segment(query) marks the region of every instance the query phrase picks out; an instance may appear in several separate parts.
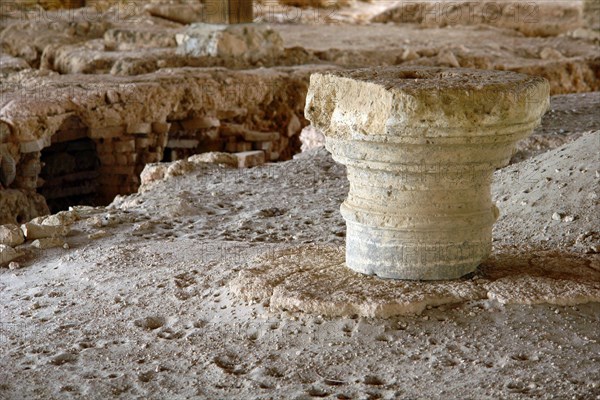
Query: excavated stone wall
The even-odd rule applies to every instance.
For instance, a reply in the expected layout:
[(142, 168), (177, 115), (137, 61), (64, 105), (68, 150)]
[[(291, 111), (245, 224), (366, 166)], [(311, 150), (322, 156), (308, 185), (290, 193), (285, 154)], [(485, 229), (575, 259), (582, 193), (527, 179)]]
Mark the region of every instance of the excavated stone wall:
[[(288, 159), (300, 148), (299, 133), (306, 124), (302, 112), (309, 74), (313, 69), (299, 68), (265, 71), (256, 70), (233, 72), (222, 69), (196, 69), (166, 70), (131, 80), (97, 75), (75, 77), (52, 74), (36, 74), (12, 86), (3, 81), (0, 120), (3, 134), (0, 146), (5, 164), (11, 163), (15, 174), (2, 182), (3, 189), (17, 189), (36, 200), (38, 205), (44, 203), (35, 192), (50, 193), (53, 199), (96, 193), (98, 202), (109, 202), (115, 195), (135, 192), (139, 185), (139, 175), (146, 164), (164, 160), (169, 161), (208, 151), (246, 152), (255, 150), (264, 152), (266, 161)], [(81, 160), (69, 158), (66, 151), (62, 159), (53, 163), (46, 161), (45, 171), (40, 163), (46, 151), (55, 152), (56, 146), (81, 146), (83, 139), (91, 140), (85, 149), (98, 159), (100, 165), (79, 167)], [(2, 210), (1, 222), (14, 221), (19, 214), (26, 219), (45, 212), (45, 208), (22, 203), (24, 210), (14, 210), (20, 202), (14, 201), (15, 205)], [(87, 182), (96, 179), (97, 187), (91, 188), (88, 183), (73, 186), (60, 183)], [(35, 94), (35, 101), (29, 96), (22, 96), (26, 92)], [(43, 180), (44, 173), (49, 178), (48, 186)], [(73, 164), (72, 168), (61, 171), (69, 163)], [(59, 165), (58, 171), (48, 171)], [(10, 172), (4, 166), (1, 171)]]

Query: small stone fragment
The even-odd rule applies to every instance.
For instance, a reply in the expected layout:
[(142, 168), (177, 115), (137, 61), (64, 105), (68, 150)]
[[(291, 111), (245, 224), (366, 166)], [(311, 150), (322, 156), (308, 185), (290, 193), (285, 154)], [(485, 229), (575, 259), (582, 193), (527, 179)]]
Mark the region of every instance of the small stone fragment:
[(151, 184), (151, 183), (160, 181), (164, 179), (167, 167), (167, 164), (161, 163), (151, 163), (146, 165), (141, 173), (140, 178), (142, 187)]
[(406, 48), (403, 52), (401, 56), (401, 59), (404, 61), (411, 61), (420, 58), (419, 54), (414, 50), (409, 48)]
[(302, 130), (300, 136), (300, 140), (302, 144), (301, 150), (303, 152), (325, 145), (325, 137), (321, 131), (316, 128), (312, 125), (309, 125)]
[(552, 214), (552, 220), (559, 221), (563, 218), (562, 217), (560, 213), (556, 212)]
[(442, 65), (447, 65), (455, 68), (459, 68), (460, 64), (457, 59), (453, 52), (449, 51), (442, 51), (438, 56), (438, 62)]
[(98, 228), (102, 227), (102, 218), (99, 216), (92, 216), (86, 220), (86, 224), (91, 227)]
[(15, 261), (11, 262), (10, 262), (8, 266), (9, 269), (12, 270), (20, 269), (21, 267), (21, 265), (17, 262), (13, 262)]
[(146, 221), (135, 225), (133, 228), (133, 232), (136, 233), (145, 233), (150, 231), (153, 229), (153, 225), (150, 221)]
[(288, 122), (287, 131), (287, 137), (291, 137), (295, 135), (302, 130), (302, 125), (299, 119), (296, 114), (292, 114), (292, 116), (289, 123)]

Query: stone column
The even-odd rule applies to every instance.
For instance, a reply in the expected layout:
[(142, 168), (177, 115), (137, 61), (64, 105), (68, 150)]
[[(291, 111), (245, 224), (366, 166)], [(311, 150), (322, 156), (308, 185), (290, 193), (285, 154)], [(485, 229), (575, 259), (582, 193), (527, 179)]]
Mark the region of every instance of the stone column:
[(340, 209), (347, 224), (346, 265), (353, 270), (386, 278), (421, 280), (454, 279), (473, 271), (491, 253), (492, 227), (499, 214), (491, 199), (491, 183), (493, 171), (509, 163), (515, 143), (531, 134), (549, 105), (549, 84), (545, 79), (509, 72), (418, 67), (392, 67), (312, 74), (305, 112), (307, 118), (325, 134), (327, 148), (337, 161), (347, 166), (351, 190)]
[(205, 12), (205, 23), (222, 24), (228, 24), (253, 23), (253, 0), (204, 0)]

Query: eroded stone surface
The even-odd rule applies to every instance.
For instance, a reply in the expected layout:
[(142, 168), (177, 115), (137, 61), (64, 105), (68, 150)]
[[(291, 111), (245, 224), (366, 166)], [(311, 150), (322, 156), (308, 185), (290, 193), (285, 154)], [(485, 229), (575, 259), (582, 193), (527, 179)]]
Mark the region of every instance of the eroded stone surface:
[(69, 227), (62, 225), (43, 225), (32, 222), (29, 222), (22, 225), (21, 228), (27, 240), (43, 239), (48, 238), (54, 238), (62, 236), (66, 236), (69, 232)]
[(490, 252), (492, 226), (499, 214), (490, 197), (491, 175), (495, 169), (505, 166), (512, 156), (515, 143), (531, 134), (549, 105), (549, 85), (545, 80), (520, 74), (460, 69), (408, 68), (396, 67), (312, 74), (305, 115), (326, 136), (326, 146), (336, 160), (348, 167), (350, 194), (340, 209), (347, 224), (346, 264), (355, 271), (387, 278), (410, 279), (454, 279), (472, 271)]
[(33, 191), (14, 189), (1, 190), (0, 199), (0, 223), (5, 224), (7, 223), (18, 224), (28, 221), (38, 216), (48, 214), (49, 210), (45, 200), (42, 196)]
[(253, 261), (230, 284), (230, 291), (245, 301), (268, 301), (271, 310), (298, 311), (317, 315), (336, 316), (388, 317), (422, 312), (426, 307), (488, 299), (505, 304), (542, 304), (573, 305), (600, 301), (600, 259), (596, 257), (585, 259), (573, 254), (552, 252), (532, 254), (512, 253), (499, 249), (472, 277), (454, 281), (417, 282), (411, 281), (385, 280), (357, 273), (346, 267), (344, 261), (345, 253), (343, 247), (315, 246), (306, 246), (272, 252)]
[(261, 59), (271, 59), (283, 53), (283, 42), (280, 36), (272, 28), (253, 24), (218, 25), (210, 24), (195, 24), (190, 26), (183, 32), (175, 36), (179, 47), (178, 51), (182, 54), (198, 57), (206, 56), (222, 58), (243, 58), (254, 64)]
[(21, 255), (15, 249), (10, 246), (2, 244), (0, 244), (0, 267), (2, 267), (6, 266), (15, 259), (19, 257)]
[(13, 247), (22, 244), (24, 241), (24, 237), (23, 233), (20, 228), (16, 225), (12, 224), (7, 224), (3, 225), (0, 225), (0, 244), (1, 244)]
[[(351, 26), (327, 25), (306, 26), (289, 24), (276, 27), (287, 47), (300, 46), (323, 62), (354, 68), (371, 66), (414, 65), (456, 67), (456, 61), (460, 67), (467, 68), (506, 70), (545, 77), (550, 82), (552, 94), (568, 93), (600, 90), (599, 82), (596, 77), (598, 66), (595, 60), (598, 47), (593, 41), (562, 36), (543, 38), (530, 38), (517, 35), (511, 30), (492, 29), (479, 26), (465, 27), (415, 29), (408, 25), (385, 25), (379, 24)], [(559, 59), (541, 59), (544, 48), (554, 49), (563, 56)]]
[(370, 19), (374, 22), (392, 22), (401, 24), (412, 23), (425, 27), (441, 27), (459, 25), (473, 25), (484, 24), (516, 30), (528, 36), (553, 36), (573, 30), (583, 25), (582, 13), (583, 1), (546, 1), (526, 2), (510, 0), (461, 1), (449, 0), (420, 0), (407, 2), (389, 2), (386, 9)]
[[(313, 66), (265, 71), (258, 70), (234, 72), (221, 69), (193, 69), (167, 70), (130, 79), (94, 75), (82, 76), (61, 76), (40, 72), (15, 76), (1, 83), (3, 92), (0, 113), (3, 141), (0, 145), (0, 182), (6, 188), (18, 190), (28, 197), (41, 187), (47, 198), (59, 198), (78, 194), (95, 193), (108, 202), (117, 194), (136, 192), (139, 185), (139, 174), (147, 163), (183, 159), (198, 152), (229, 151), (233, 153), (249, 151), (264, 151), (266, 161), (289, 159), (300, 147), (297, 137), (306, 121), (302, 118), (302, 110), (310, 72), (321, 68)], [(3, 195), (0, 199), (1, 222), (13, 222), (16, 215), (32, 218), (40, 214), (34, 212), (16, 213), (15, 207), (26, 207), (22, 203), (10, 201), (15, 206), (1, 205), (11, 199)], [(65, 178), (87, 180), (97, 178), (98, 185), (62, 185)]]

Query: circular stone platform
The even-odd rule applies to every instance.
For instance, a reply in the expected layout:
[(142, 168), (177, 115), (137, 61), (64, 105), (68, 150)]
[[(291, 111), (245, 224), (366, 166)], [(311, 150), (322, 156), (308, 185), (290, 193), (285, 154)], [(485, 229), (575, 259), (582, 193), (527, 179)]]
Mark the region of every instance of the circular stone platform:
[(268, 301), (272, 310), (297, 311), (327, 316), (388, 317), (422, 312), (428, 306), (437, 306), (474, 300), (493, 300), (503, 304), (541, 304), (572, 305), (600, 301), (600, 257), (582, 258), (574, 254), (544, 251), (513, 254), (507, 251), (497, 252), (478, 269), (472, 277), (449, 281), (408, 281), (386, 280), (372, 276), (366, 276), (348, 269), (344, 263), (345, 251), (344, 247), (304, 246), (283, 250), (257, 258), (230, 283), (231, 292), (244, 301)]

